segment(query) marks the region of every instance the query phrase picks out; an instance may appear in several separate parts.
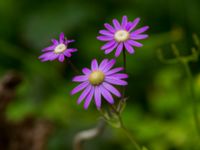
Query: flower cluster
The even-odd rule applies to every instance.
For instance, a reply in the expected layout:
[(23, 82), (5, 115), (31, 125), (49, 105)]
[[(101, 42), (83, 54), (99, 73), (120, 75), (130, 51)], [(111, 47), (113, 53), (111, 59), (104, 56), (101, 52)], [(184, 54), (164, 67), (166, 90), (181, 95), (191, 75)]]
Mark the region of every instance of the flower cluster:
[[(91, 69), (87, 68), (83, 68), (82, 71), (83, 75), (76, 76), (71, 80), (74, 82), (79, 82), (80, 84), (71, 91), (72, 96), (73, 95), (81, 91), (82, 92), (77, 101), (78, 105), (84, 100), (84, 108), (87, 109), (93, 99), (97, 108), (100, 109), (102, 105), (102, 98), (106, 100), (110, 105), (114, 104), (114, 99), (113, 95), (117, 97), (121, 97), (121, 92), (114, 86), (124, 86), (128, 84), (124, 79), (128, 79), (128, 75), (125, 73), (118, 73), (124, 69), (121, 67), (113, 68), (116, 62), (116, 59), (107, 60), (109, 59), (104, 59), (98, 64), (97, 60), (93, 59), (91, 63)], [(107, 23), (104, 24), (106, 30), (101, 30), (98, 32), (102, 35), (97, 37), (100, 41), (104, 41), (107, 43), (100, 48), (104, 50), (105, 54), (109, 54), (116, 49), (115, 53), (115, 57), (121, 56), (120, 55), (123, 50), (125, 50), (132, 55), (135, 52), (134, 47), (142, 47), (143, 45), (135, 40), (141, 40), (146, 38), (149, 36), (146, 34), (142, 34), (150, 27), (145, 26), (138, 29), (134, 30), (138, 23), (139, 23), (140, 19), (138, 18), (132, 21), (128, 21), (127, 16), (123, 16), (121, 25), (117, 19), (113, 19), (113, 26)], [(52, 61), (56, 59), (62, 63), (65, 59), (69, 59), (72, 55), (72, 53), (78, 50), (74, 48), (69, 48), (70, 43), (74, 42), (74, 40), (69, 40), (65, 38), (64, 33), (61, 33), (59, 39), (60, 40), (52, 39), (53, 45), (50, 46), (42, 50), (44, 53), (38, 58), (42, 61)]]

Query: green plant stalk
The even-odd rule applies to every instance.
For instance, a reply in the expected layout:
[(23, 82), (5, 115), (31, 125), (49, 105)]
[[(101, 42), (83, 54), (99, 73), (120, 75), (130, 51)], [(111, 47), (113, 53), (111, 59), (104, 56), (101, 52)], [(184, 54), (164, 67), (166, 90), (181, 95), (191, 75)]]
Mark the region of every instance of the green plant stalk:
[(119, 116), (119, 120), (121, 125), (121, 128), (122, 130), (132, 143), (136, 149), (137, 150), (142, 150), (140, 146), (134, 139), (127, 128), (125, 127), (121, 118), (121, 116)]
[(196, 96), (195, 97), (194, 82), (193, 78), (188, 62), (183, 62), (183, 63), (186, 73), (187, 74), (190, 86), (190, 94), (192, 99), (193, 105), (193, 111), (194, 121), (196, 128), (197, 131), (199, 136), (200, 136), (200, 122), (198, 116), (198, 102)]

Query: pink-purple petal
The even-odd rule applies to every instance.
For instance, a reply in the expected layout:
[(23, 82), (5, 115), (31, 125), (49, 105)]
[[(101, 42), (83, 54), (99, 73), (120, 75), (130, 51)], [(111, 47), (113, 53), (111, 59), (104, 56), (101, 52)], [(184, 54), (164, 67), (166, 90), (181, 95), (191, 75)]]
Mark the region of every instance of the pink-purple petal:
[(127, 16), (123, 16), (122, 20), (122, 24), (121, 24), (123, 29), (125, 29), (126, 26), (128, 22)]
[(95, 89), (94, 97), (96, 106), (98, 109), (101, 107), (101, 94), (100, 90), (98, 86), (96, 86)]
[(54, 45), (58, 45), (60, 43), (55, 39), (53, 39), (51, 40)]
[(115, 57), (118, 57), (121, 53), (123, 49), (123, 43), (120, 43), (117, 48), (115, 53)]
[(110, 24), (106, 23), (104, 25), (106, 29), (113, 33), (116, 31)]
[(65, 61), (63, 60), (65, 59), (64, 54), (60, 54), (58, 58), (59, 61), (61, 62)]
[(121, 97), (121, 93), (113, 86), (112, 85), (105, 82), (103, 82), (103, 86), (110, 92), (116, 96), (119, 97)]
[(56, 47), (58, 45), (52, 45), (48, 47), (47, 47), (42, 50), (42, 52), (49, 51), (53, 51)]
[(106, 65), (107, 65), (108, 61), (108, 59), (105, 59), (100, 63), (99, 68), (101, 70), (103, 70)]
[(92, 87), (89, 94), (87, 95), (84, 105), (84, 109), (87, 109), (89, 106), (91, 101), (94, 94), (94, 87)]
[(103, 41), (108, 41), (113, 40), (113, 37), (105, 36), (98, 36), (97, 39)]
[(87, 68), (83, 68), (82, 71), (85, 75), (89, 75), (91, 72), (91, 70)]
[(91, 70), (94, 71), (98, 70), (98, 63), (96, 59), (93, 59), (91, 65)]
[(127, 51), (131, 54), (135, 53), (134, 52), (134, 50), (132, 46), (127, 42), (125, 42), (124, 45)]
[(113, 74), (109, 76), (112, 77), (120, 79), (124, 79), (128, 78), (128, 75), (123, 73), (115, 73), (117, 74)]
[(116, 30), (117, 28), (117, 30), (121, 29), (121, 26), (117, 19), (113, 19), (113, 24)]
[(111, 59), (104, 68), (104, 69), (101, 70), (104, 72), (108, 72), (106, 71), (110, 70), (110, 68), (112, 68), (116, 62), (116, 60), (115, 59)]
[(110, 70), (104, 74), (108, 75), (111, 75), (120, 71), (124, 70), (124, 68), (120, 67), (116, 68), (113, 68), (115, 69)]
[(123, 86), (128, 84), (126, 81), (115, 78), (110, 77), (106, 77), (105, 80), (106, 82), (116, 85), (122, 85)]
[(129, 32), (135, 28), (136, 27), (140, 20), (140, 18), (136, 18), (132, 23), (128, 30)]
[(111, 52), (117, 47), (118, 43), (116, 41), (115, 44), (109, 48), (104, 51), (105, 54), (109, 54)]
[(75, 87), (71, 92), (71, 95), (73, 95), (78, 92), (82, 90), (88, 86), (89, 84), (89, 82), (87, 81), (85, 82), (84, 82)]
[(88, 80), (88, 76), (84, 75), (77, 75), (79, 76), (75, 76), (72, 80), (72, 81), (77, 82), (83, 82)]
[(111, 104), (114, 104), (114, 100), (111, 94), (110, 95), (110, 91), (109, 93), (108, 90), (103, 87), (105, 86), (100, 85), (102, 86), (99, 86), (101, 93), (105, 99), (105, 100)]
[(81, 94), (78, 99), (77, 102), (79, 104), (82, 102), (91, 90), (92, 86), (90, 85), (88, 85)]
[(128, 40), (128, 43), (133, 46), (138, 47), (142, 47), (144, 45), (136, 41), (132, 40)]
[(149, 26), (145, 26), (143, 27), (142, 27), (132, 32), (134, 34), (139, 34), (144, 32), (148, 30), (149, 28)]
[(110, 36), (112, 37), (113, 35), (114, 34), (106, 30), (100, 30), (99, 33), (103, 35)]
[(100, 48), (103, 49), (101, 50), (107, 49), (115, 45), (116, 41), (115, 43), (115, 40), (113, 40), (108, 42)]
[(148, 38), (148, 35), (146, 34), (138, 34), (140, 35), (136, 34), (131, 34), (130, 37), (131, 39), (136, 40), (140, 40)]
[(59, 37), (59, 41), (60, 43), (64, 43), (65, 41), (65, 37), (63, 32), (62, 32)]

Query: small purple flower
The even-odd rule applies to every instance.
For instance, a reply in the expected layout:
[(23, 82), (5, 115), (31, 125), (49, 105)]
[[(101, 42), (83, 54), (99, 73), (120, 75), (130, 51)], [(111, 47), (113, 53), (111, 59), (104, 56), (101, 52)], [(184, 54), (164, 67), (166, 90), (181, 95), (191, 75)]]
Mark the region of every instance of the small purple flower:
[(102, 41), (106, 41), (107, 43), (100, 48), (103, 50), (105, 50), (105, 54), (107, 54), (111, 52), (115, 49), (116, 49), (115, 56), (118, 57), (121, 53), (124, 47), (130, 54), (133, 54), (135, 50), (134, 49), (133, 47), (142, 47), (143, 45), (135, 40), (140, 40), (145, 39), (149, 36), (146, 34), (142, 34), (150, 27), (146, 26), (142, 27), (138, 29), (134, 30), (132, 30), (136, 27), (140, 20), (140, 18), (136, 18), (133, 22), (129, 22), (127, 18), (127, 16), (123, 16), (122, 21), (122, 23), (120, 24), (117, 19), (113, 19), (113, 21), (114, 27), (107, 23), (104, 24), (106, 30), (101, 30), (98, 32), (102, 35), (96, 38)]
[(47, 61), (52, 61), (56, 59), (57, 59), (61, 62), (63, 62), (65, 59), (65, 57), (71, 57), (72, 55), (71, 53), (75, 52), (78, 50), (74, 48), (68, 48), (69, 43), (71, 43), (75, 41), (73, 40), (69, 40), (65, 38), (64, 33), (61, 33), (59, 39), (59, 41), (55, 39), (52, 39), (52, 43), (54, 44), (48, 47), (43, 49), (43, 50), (41, 51), (46, 52), (40, 56), (39, 59), (41, 59), (42, 62)]
[(103, 96), (106, 101), (111, 104), (114, 104), (114, 100), (112, 95), (111, 94), (111, 93), (118, 97), (122, 97), (121, 96), (120, 92), (112, 85), (119, 85), (123, 86), (127, 85), (127, 81), (122, 80), (128, 78), (128, 75), (123, 73), (118, 73), (118, 72), (123, 70), (123, 68), (121, 67), (111, 69), (114, 65), (116, 61), (113, 59), (109, 60), (105, 58), (98, 66), (98, 63), (96, 59), (94, 59), (91, 64), (91, 70), (87, 68), (83, 68), (82, 71), (84, 75), (75, 76), (73, 79), (74, 82), (81, 82), (81, 84), (74, 88), (71, 92), (72, 95), (82, 90), (84, 90), (78, 99), (77, 103), (80, 104), (85, 98), (84, 108), (87, 109), (93, 97), (97, 108), (99, 109), (101, 106), (101, 97)]

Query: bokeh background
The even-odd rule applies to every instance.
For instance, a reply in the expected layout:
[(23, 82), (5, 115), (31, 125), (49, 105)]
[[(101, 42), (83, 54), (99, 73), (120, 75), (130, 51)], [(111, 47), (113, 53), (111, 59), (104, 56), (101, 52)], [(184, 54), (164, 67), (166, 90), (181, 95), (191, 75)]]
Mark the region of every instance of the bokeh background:
[[(42, 63), (38, 59), (42, 49), (50, 44), (51, 38), (57, 38), (62, 31), (70, 38), (76, 40), (72, 47), (77, 47), (79, 51), (72, 57), (72, 62), (80, 69), (85, 66), (89, 66), (92, 58), (96, 58), (100, 61), (104, 57), (113, 58), (113, 53), (105, 56), (100, 49), (102, 43), (96, 39), (99, 30), (102, 29), (105, 22), (111, 23), (113, 18), (121, 19), (122, 15), (127, 15), (131, 21), (137, 17), (141, 17), (140, 26), (149, 25), (150, 29), (148, 32), (149, 38), (143, 41), (144, 48), (136, 48), (136, 54), (127, 56), (127, 70), (130, 76), (127, 94), (129, 98), (126, 108), (122, 116), (126, 125), (139, 143), (146, 146), (151, 150), (200, 150), (200, 141), (197, 135), (193, 119), (192, 110), (192, 102), (189, 96), (188, 82), (183, 66), (179, 63), (167, 65), (160, 62), (156, 52), (158, 48), (163, 48), (163, 55), (167, 58), (173, 58), (174, 56), (170, 48), (171, 43), (175, 43), (179, 47), (181, 55), (187, 55), (191, 54), (190, 48), (194, 46), (192, 38), (193, 33), (200, 34), (200, 23), (199, 19), (200, 9), (200, 0), (122, 0), (124, 1), (110, 0), (93, 1), (85, 0), (33, 0), (0, 0), (0, 76), (2, 80), (8, 80), (14, 78), (14, 83), (7, 87), (6, 93), (1, 87), (1, 95), (5, 95), (0, 98), (1, 107), (0, 140), (1, 150), (25, 150), (29, 149), (40, 150), (44, 149), (53, 150), (71, 150), (73, 139), (76, 133), (84, 129), (90, 128), (96, 125), (99, 118), (99, 113), (93, 104), (86, 110), (76, 104), (76, 100), (79, 94), (75, 96), (70, 96), (69, 92), (76, 85), (71, 82), (71, 79), (75, 74), (67, 63), (51, 62)], [(120, 131), (107, 126), (102, 135), (84, 144), (86, 150), (99, 150), (103, 149), (108, 150), (114, 149), (121, 150), (132, 150), (133, 147), (125, 135)], [(200, 71), (199, 62), (192, 62), (190, 65), (195, 81), (196, 96), (200, 99)], [(119, 56), (117, 66), (122, 65), (122, 57)], [(12, 88), (15, 84), (19, 85), (16, 88)]]

